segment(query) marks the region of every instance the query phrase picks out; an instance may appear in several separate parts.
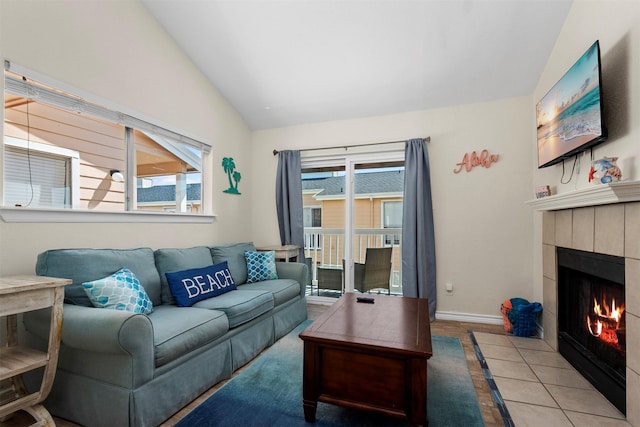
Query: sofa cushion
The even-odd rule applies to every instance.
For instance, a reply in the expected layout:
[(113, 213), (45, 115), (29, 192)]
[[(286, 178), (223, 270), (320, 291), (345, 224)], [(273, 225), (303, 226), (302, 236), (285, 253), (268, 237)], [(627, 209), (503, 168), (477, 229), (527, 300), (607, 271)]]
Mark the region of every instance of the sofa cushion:
[(155, 264), (159, 273), (162, 286), (162, 303), (167, 304), (176, 304), (175, 299), (171, 292), (165, 273), (205, 267), (215, 264), (212, 260), (211, 254), (209, 248), (204, 246), (199, 247), (185, 248), (168, 248), (156, 250), (154, 254), (155, 258)]
[(245, 256), (247, 267), (247, 278), (246, 283), (252, 283), (267, 280), (273, 280), (278, 278), (275, 261), (275, 251), (260, 252), (250, 251), (245, 251)]
[(207, 310), (190, 307), (179, 307), (167, 304), (156, 307), (149, 317), (153, 325), (154, 337), (155, 361), (157, 367), (161, 366), (186, 354), (224, 335), (229, 329), (227, 317), (224, 312), (215, 310)]
[(193, 307), (219, 310), (226, 313), (229, 323), (229, 328), (234, 328), (255, 318), (271, 310), (274, 306), (273, 296), (270, 292), (262, 290), (236, 290), (226, 293), (214, 298), (210, 298), (196, 303)]
[(135, 275), (128, 269), (120, 269), (120, 270), (105, 278), (83, 283), (83, 286), (88, 297), (95, 307), (128, 311), (143, 314), (150, 314), (153, 310), (153, 305), (144, 289)]
[(36, 273), (37, 275), (72, 279), (72, 284), (65, 287), (65, 302), (89, 307), (93, 307), (83, 288), (82, 283), (100, 279), (112, 274), (122, 268), (127, 268), (134, 273), (144, 288), (154, 306), (161, 305), (161, 282), (154, 260), (153, 250), (149, 248), (138, 248), (134, 249), (63, 249), (49, 250), (39, 254), (36, 263)]
[(241, 285), (238, 289), (245, 290), (261, 290), (270, 292), (273, 296), (274, 302), (274, 306), (278, 306), (299, 296), (301, 292), (300, 285), (297, 281), (290, 279), (276, 279)]
[(188, 307), (201, 300), (217, 296), (236, 289), (236, 286), (229, 271), (226, 260), (225, 262), (201, 268), (185, 270), (177, 272), (171, 272), (164, 273), (167, 279), (172, 293), (178, 306), (184, 307)]
[(210, 248), (214, 265), (224, 261), (228, 262), (229, 269), (236, 285), (245, 283), (247, 279), (247, 269), (244, 251), (255, 251), (256, 249), (253, 243), (247, 242), (249, 243), (238, 243), (215, 246)]

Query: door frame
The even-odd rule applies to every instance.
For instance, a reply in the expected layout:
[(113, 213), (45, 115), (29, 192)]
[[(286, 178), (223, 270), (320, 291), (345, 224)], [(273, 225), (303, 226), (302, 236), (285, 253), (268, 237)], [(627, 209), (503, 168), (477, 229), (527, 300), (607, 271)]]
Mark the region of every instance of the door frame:
[[(358, 164), (405, 161), (405, 153), (404, 148), (400, 150), (373, 151), (366, 153), (342, 154), (335, 154), (319, 155), (316, 153), (312, 156), (307, 156), (301, 155), (301, 159), (302, 169), (315, 168), (333, 166), (343, 166), (345, 174), (345, 232), (343, 249), (345, 258), (345, 292), (354, 292), (353, 273), (354, 266), (353, 253), (354, 219), (354, 173)], [(314, 296), (312, 295), (306, 298), (311, 301), (321, 303), (331, 303), (335, 302), (335, 298)]]

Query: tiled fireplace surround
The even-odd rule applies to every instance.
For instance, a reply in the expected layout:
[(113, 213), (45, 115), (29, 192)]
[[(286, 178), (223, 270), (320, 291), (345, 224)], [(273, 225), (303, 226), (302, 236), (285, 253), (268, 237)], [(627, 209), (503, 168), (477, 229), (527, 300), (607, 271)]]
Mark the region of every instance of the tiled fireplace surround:
[[(640, 202), (615, 202), (593, 206), (583, 206), (588, 203), (582, 202), (577, 203), (580, 207), (552, 210), (539, 209), (544, 210), (542, 219), (543, 305), (542, 325), (544, 329), (544, 340), (558, 351), (557, 302), (557, 277), (556, 246), (591, 252), (620, 256), (625, 258), (625, 293), (627, 339), (626, 348), (626, 381), (627, 421), (635, 426), (640, 426), (640, 335)], [(547, 208), (554, 209), (553, 205)]]

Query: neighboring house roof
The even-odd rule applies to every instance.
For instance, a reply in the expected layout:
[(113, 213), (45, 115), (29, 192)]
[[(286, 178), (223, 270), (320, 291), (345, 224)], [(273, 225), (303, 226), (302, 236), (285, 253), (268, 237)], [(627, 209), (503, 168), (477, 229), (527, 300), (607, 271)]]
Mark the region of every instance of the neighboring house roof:
[[(360, 196), (370, 194), (386, 194), (393, 193), (402, 194), (404, 187), (404, 170), (397, 170), (395, 171), (357, 173), (355, 179), (355, 195)], [(315, 196), (320, 198), (334, 196), (344, 196), (344, 175), (324, 178), (303, 179), (302, 184), (303, 190), (317, 190), (319, 193)]]
[[(137, 188), (137, 203), (154, 203), (165, 202), (175, 204), (175, 185), (159, 185), (147, 188)], [(201, 201), (201, 183), (194, 183), (192, 184), (187, 184), (187, 201)]]

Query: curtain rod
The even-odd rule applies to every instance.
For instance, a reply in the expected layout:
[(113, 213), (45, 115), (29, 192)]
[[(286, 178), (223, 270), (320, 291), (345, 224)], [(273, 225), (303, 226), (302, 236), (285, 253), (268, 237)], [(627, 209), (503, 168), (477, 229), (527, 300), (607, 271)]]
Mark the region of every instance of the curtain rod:
[[(387, 144), (402, 143), (406, 142), (406, 140), (401, 140), (397, 141), (392, 141), (384, 142), (370, 143), (347, 146), (318, 147), (303, 149), (298, 150), (300, 151), (307, 151), (326, 150), (342, 148), (346, 149), (367, 146), (383, 145)], [(427, 144), (431, 140), (430, 136), (423, 138)], [(274, 148), (273, 153), (274, 156), (280, 152)]]

